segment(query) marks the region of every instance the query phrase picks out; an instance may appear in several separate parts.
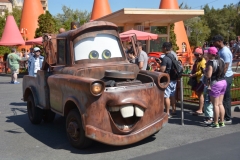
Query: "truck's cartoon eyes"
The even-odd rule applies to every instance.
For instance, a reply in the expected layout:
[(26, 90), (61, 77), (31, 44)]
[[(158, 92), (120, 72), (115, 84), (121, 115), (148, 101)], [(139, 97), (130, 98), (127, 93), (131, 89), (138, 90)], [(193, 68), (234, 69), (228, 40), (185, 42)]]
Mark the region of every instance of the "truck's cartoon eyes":
[(99, 57), (99, 53), (96, 51), (94, 50), (90, 52), (89, 55), (89, 59), (98, 59)]
[(109, 59), (121, 57), (123, 56), (121, 50), (120, 45), (116, 36), (108, 34), (99, 34), (94, 37), (89, 37), (82, 39), (74, 44), (74, 55), (75, 61), (91, 59), (91, 60), (98, 59), (106, 60)]
[[(89, 59), (99, 59), (99, 54), (96, 50), (92, 50), (89, 54)], [(111, 58), (111, 52), (110, 51), (106, 49), (106, 51), (105, 49), (102, 53), (102, 59), (107, 59)]]
[(111, 58), (111, 52), (110, 51), (106, 49), (106, 50), (103, 51), (102, 56), (103, 59), (107, 59)]

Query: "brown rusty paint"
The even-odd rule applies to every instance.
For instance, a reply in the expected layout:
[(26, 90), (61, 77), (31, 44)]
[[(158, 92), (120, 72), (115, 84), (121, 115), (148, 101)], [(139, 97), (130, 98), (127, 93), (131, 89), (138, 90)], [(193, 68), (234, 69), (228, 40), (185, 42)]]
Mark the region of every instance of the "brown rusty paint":
[(118, 146), (131, 144), (139, 141), (155, 133), (161, 129), (167, 122), (168, 118), (166, 114), (162, 114), (161, 117), (154, 122), (153, 122), (148, 126), (144, 126), (143, 128), (132, 133), (127, 135), (120, 135), (105, 131), (106, 130), (102, 130), (93, 126), (86, 125), (86, 131), (85, 129), (86, 135), (86, 136), (97, 141), (107, 144)]
[(164, 73), (160, 72), (156, 72), (141, 70), (140, 73), (151, 76), (154, 80), (154, 81), (160, 89), (166, 89), (168, 85), (170, 82), (169, 74)]
[[(90, 22), (76, 29), (62, 33), (58, 35), (50, 41), (46, 40), (44, 46), (48, 57), (45, 61), (53, 68), (51, 72), (43, 71), (38, 71), (37, 77), (25, 76), (23, 82), (23, 92), (29, 87), (33, 88), (36, 99), (36, 105), (40, 106), (44, 109), (50, 109), (59, 114), (66, 116), (69, 108), (77, 107), (80, 113), (86, 136), (93, 139), (107, 144), (116, 145), (125, 145), (133, 143), (147, 137), (161, 129), (163, 125), (167, 122), (168, 117), (164, 110), (164, 90), (169, 83), (169, 76), (165, 73), (145, 71), (140, 71), (137, 65), (128, 62), (123, 51), (121, 43), (119, 45), (123, 57), (119, 58), (112, 58), (105, 60), (84, 60), (74, 61), (74, 53), (73, 46), (77, 39), (93, 36), (100, 33), (107, 33), (115, 35), (118, 39), (117, 26), (111, 23), (99, 21), (101, 22)], [(123, 118), (120, 111), (113, 113), (108, 110), (112, 107), (120, 107), (124, 105), (138, 106), (144, 111), (144, 115), (141, 117), (134, 116), (129, 118)], [(57, 41), (64, 39), (66, 45), (65, 56), (69, 60), (64, 64), (54, 64), (58, 52)], [(112, 70), (126, 72), (133, 72), (125, 79), (119, 79), (106, 77), (105, 70)], [(96, 82), (102, 83), (105, 90), (100, 94), (94, 95), (91, 91), (91, 85)], [(111, 79), (121, 83), (121, 86), (113, 86), (115, 87), (105, 86), (105, 81)], [(118, 125), (133, 126), (126, 129), (120, 129)]]

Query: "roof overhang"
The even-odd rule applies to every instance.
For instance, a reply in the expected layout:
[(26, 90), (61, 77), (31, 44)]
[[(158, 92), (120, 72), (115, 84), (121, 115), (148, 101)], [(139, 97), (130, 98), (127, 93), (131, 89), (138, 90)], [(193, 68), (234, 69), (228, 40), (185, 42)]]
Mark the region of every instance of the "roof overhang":
[(124, 8), (120, 10), (103, 17), (96, 19), (97, 21), (101, 20), (104, 21), (108, 21), (114, 23), (119, 26), (123, 26), (127, 24), (140, 24), (138, 25), (144, 24), (148, 24), (152, 26), (157, 25), (161, 25), (174, 23), (176, 22), (185, 20), (202, 15), (204, 15), (204, 10), (196, 10), (176, 9), (148, 9)]

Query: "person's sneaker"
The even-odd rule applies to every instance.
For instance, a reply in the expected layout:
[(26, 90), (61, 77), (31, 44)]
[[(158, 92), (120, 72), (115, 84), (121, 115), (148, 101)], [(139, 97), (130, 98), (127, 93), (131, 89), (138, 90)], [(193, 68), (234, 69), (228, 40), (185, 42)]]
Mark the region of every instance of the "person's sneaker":
[(168, 119), (172, 118), (172, 117), (169, 113), (168, 115)]
[(217, 124), (213, 123), (209, 126), (212, 128), (220, 128), (218, 122)]
[(12, 81), (8, 83), (12, 84), (15, 82)]
[(225, 126), (224, 122), (219, 122), (219, 127), (225, 127)]
[(224, 122), (227, 126), (228, 125), (232, 124), (232, 120), (230, 119), (228, 120), (224, 120)]
[(212, 118), (209, 118), (205, 120), (204, 123), (208, 125), (211, 124), (212, 124), (213, 120)]
[(18, 81), (14, 82), (12, 83), (14, 84), (20, 84), (20, 82), (16, 82)]

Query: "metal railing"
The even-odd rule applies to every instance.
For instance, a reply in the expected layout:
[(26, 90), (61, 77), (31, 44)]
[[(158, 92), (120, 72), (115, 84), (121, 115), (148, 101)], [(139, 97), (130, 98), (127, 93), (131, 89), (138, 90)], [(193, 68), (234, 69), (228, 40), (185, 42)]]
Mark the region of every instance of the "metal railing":
[[(199, 102), (198, 98), (194, 91), (191, 90), (191, 86), (190, 86), (187, 84), (189, 79), (188, 75), (183, 75), (182, 80), (183, 78), (183, 100), (184, 102), (197, 103)], [(232, 85), (231, 88), (231, 105), (236, 105), (240, 104), (240, 74), (234, 74), (233, 79)], [(180, 81), (179, 82), (178, 80), (176, 93), (177, 101), (180, 101)]]

